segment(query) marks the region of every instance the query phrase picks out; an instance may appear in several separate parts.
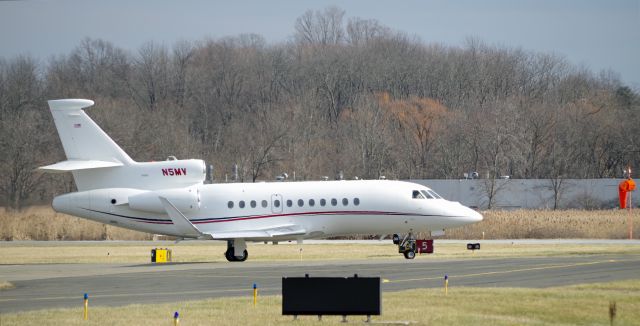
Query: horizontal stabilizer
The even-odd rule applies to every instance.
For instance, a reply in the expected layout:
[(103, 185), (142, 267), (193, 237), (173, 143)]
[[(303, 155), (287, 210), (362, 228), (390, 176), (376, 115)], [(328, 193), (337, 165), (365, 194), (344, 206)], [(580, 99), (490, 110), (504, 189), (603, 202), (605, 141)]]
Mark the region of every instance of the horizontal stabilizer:
[(50, 165), (37, 168), (40, 170), (43, 170), (49, 172), (66, 172), (78, 170), (94, 169), (99, 168), (105, 168), (123, 166), (123, 164), (119, 162), (114, 162), (94, 160), (67, 160)]
[(59, 100), (52, 100), (48, 101), (49, 107), (50, 105), (51, 110), (56, 110), (60, 111), (63, 110), (79, 110), (85, 108), (90, 107), (94, 105), (94, 101), (90, 100), (82, 99), (63, 99)]

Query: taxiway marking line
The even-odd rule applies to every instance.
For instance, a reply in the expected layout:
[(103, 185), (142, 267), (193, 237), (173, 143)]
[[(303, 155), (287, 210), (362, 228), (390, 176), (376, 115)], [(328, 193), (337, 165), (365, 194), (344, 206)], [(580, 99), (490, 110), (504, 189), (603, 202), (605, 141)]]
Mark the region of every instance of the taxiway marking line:
[[(494, 275), (514, 273), (519, 272), (541, 270), (556, 269), (573, 267), (590, 265), (610, 263), (621, 262), (621, 260), (608, 260), (604, 261), (587, 262), (570, 264), (555, 265), (534, 267), (518, 269), (501, 271), (497, 271), (477, 273), (454, 275), (447, 274), (449, 279), (458, 278), (463, 278), (479, 276)], [(444, 278), (441, 276), (436, 277), (415, 278), (411, 279), (389, 280), (384, 283), (394, 283), (409, 282), (431, 280), (438, 280)]]

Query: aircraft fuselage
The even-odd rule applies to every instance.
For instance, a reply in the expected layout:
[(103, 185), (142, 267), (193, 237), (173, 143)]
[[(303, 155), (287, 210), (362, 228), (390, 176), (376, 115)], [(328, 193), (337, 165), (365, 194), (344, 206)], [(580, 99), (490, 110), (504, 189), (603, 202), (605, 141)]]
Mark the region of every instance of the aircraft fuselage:
[[(388, 234), (410, 230), (415, 232), (439, 230), (476, 222), (482, 219), (480, 214), (458, 203), (436, 198), (413, 198), (412, 192), (429, 189), (414, 183), (384, 180), (364, 180), (360, 181), (331, 181), (205, 184), (189, 187), (160, 191), (160, 194), (167, 196), (194, 225), (204, 232), (219, 232), (248, 229), (260, 229), (280, 225), (298, 225), (307, 231), (301, 238), (318, 238), (350, 234)], [(53, 204), (54, 209), (61, 212), (144, 232), (181, 236), (157, 198), (159, 192), (124, 188), (108, 188), (72, 193), (56, 197)], [(254, 240), (278, 240), (300, 238), (299, 236), (280, 237)], [(135, 201), (146, 194), (149, 199)]]

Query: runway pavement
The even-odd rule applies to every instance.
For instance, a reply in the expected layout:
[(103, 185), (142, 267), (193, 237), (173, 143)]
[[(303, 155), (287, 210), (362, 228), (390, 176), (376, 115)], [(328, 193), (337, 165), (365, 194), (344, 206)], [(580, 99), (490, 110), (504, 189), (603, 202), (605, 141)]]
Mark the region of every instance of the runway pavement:
[(383, 292), (407, 289), (441, 287), (445, 273), (449, 276), (451, 289), (461, 286), (496, 287), (545, 287), (640, 278), (640, 255), (586, 255), (584, 256), (488, 259), (476, 258), (453, 260), (433, 260), (428, 257), (419, 257), (413, 261), (403, 260), (284, 262), (206, 263), (188, 263), (162, 265), (64, 264), (0, 265), (0, 279), (9, 281), (15, 285), (14, 289), (0, 291), (0, 312), (9, 312), (66, 307), (81, 307), (83, 293), (89, 293), (91, 306), (113, 306), (137, 303), (158, 303), (231, 296), (252, 296), (252, 283), (257, 283), (262, 295), (281, 294), (281, 277), (303, 276), (308, 273), (312, 276), (352, 276), (356, 273), (360, 276), (378, 276), (385, 280), (382, 285)]

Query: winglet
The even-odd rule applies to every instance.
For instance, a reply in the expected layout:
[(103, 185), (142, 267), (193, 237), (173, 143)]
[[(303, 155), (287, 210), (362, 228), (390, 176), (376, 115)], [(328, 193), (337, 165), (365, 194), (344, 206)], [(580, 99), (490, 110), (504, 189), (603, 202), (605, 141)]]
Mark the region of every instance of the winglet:
[(197, 238), (202, 237), (207, 235), (203, 233), (184, 216), (175, 206), (164, 197), (159, 196), (159, 198), (165, 209), (167, 213), (171, 219), (175, 228), (182, 236), (187, 237), (193, 237)]

